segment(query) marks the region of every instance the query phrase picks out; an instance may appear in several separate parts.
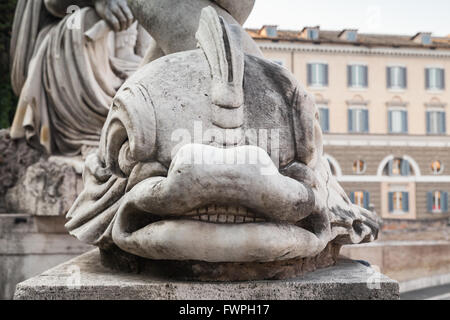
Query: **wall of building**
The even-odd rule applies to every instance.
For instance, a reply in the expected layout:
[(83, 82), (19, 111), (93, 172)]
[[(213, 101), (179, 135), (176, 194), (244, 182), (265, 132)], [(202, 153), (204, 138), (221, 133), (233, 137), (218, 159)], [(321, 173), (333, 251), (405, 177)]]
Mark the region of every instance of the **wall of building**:
[[(289, 69), (311, 94), (315, 95), (318, 101), (327, 101), (330, 111), (330, 116), (333, 120), (330, 124), (330, 133), (348, 133), (347, 119), (348, 101), (356, 101), (360, 100), (366, 102), (369, 113), (369, 128), (371, 134), (388, 134), (388, 103), (393, 101), (407, 103), (409, 129), (408, 133), (412, 135), (426, 135), (426, 104), (439, 102), (445, 104), (450, 100), (450, 90), (438, 91), (428, 91), (425, 87), (425, 68), (430, 67), (440, 67), (445, 69), (447, 79), (450, 72), (450, 58), (419, 55), (406, 55), (356, 54), (342, 53), (338, 50), (330, 53), (326, 49), (320, 50), (319, 44), (317, 51), (303, 51), (292, 49), (270, 49), (262, 42), (262, 50), (266, 58), (276, 61), (283, 61), (285, 67)], [(347, 65), (355, 63), (367, 64), (369, 71), (369, 85), (367, 89), (356, 89), (348, 88), (347, 81)], [(315, 62), (327, 63), (329, 67), (329, 85), (323, 88), (307, 87), (307, 64)], [(386, 68), (393, 65), (403, 66), (407, 68), (408, 87), (404, 90), (393, 90), (387, 88)], [(447, 122), (450, 118), (450, 113), (446, 112)]]
[(64, 228), (64, 217), (37, 217), (29, 215), (19, 214), (0, 214), (0, 300), (5, 299), (12, 299), (17, 284), (27, 279), (37, 275), (59, 264), (77, 256), (93, 248), (85, 244), (70, 236)]

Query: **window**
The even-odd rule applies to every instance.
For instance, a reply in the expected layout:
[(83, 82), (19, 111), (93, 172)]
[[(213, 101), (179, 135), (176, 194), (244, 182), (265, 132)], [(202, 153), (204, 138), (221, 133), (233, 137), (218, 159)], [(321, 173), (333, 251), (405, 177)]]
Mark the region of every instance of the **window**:
[(329, 132), (329, 110), (327, 106), (319, 106), (319, 119), (321, 127), (323, 132)]
[(278, 26), (265, 26), (266, 33), (267, 37), (272, 37), (276, 38), (278, 36), (277, 27)]
[(389, 212), (393, 214), (397, 214), (400, 215), (405, 214), (409, 212), (409, 193), (407, 192), (402, 192), (396, 191), (398, 192), (389, 192)]
[(392, 109), (388, 111), (388, 127), (389, 133), (407, 133), (408, 131), (408, 114), (406, 110), (398, 109)]
[(427, 134), (445, 134), (446, 132), (446, 113), (445, 111), (435, 110), (429, 110), (426, 114), (426, 120)]
[(356, 160), (353, 165), (353, 172), (356, 174), (363, 174), (365, 172), (366, 166), (364, 161), (360, 160)]
[(444, 90), (445, 88), (445, 70), (441, 68), (427, 68), (426, 71), (426, 89), (429, 90)]
[(348, 129), (350, 133), (368, 133), (369, 131), (369, 114), (367, 109), (363, 107), (353, 107), (349, 109), (348, 114)]
[(310, 86), (323, 87), (328, 86), (328, 65), (324, 63), (310, 63), (312, 64), (308, 64), (308, 85)]
[(319, 37), (319, 31), (316, 29), (308, 29), (307, 34), (308, 39), (313, 40), (317, 40)]
[(370, 209), (370, 193), (366, 191), (355, 191), (357, 192), (352, 192), (350, 195), (350, 199), (352, 202), (352, 203), (356, 205), (364, 208), (368, 210)]
[(409, 161), (406, 160), (401, 158), (396, 158), (394, 159), (389, 161), (385, 173), (389, 176), (394, 176), (392, 177), (399, 176), (410, 176), (411, 174), (411, 169)]
[(347, 40), (353, 42), (355, 42), (357, 39), (357, 31), (350, 30), (348, 31), (347, 32)]
[(387, 67), (387, 85), (388, 89), (406, 89), (407, 87), (407, 69), (404, 67), (393, 66), (395, 67)]
[(347, 70), (348, 76), (348, 86), (354, 88), (367, 88), (368, 86), (368, 67), (365, 65), (349, 65)]
[(432, 43), (432, 38), (430, 34), (423, 34), (422, 37), (422, 44), (425, 45), (431, 45)]
[(435, 191), (431, 192), (428, 192), (427, 197), (427, 209), (429, 213), (447, 213), (448, 211), (448, 194), (447, 192), (439, 191)]
[(431, 169), (434, 175), (438, 175), (442, 173), (443, 171), (443, 166), (441, 162), (439, 161), (433, 161), (431, 165)]

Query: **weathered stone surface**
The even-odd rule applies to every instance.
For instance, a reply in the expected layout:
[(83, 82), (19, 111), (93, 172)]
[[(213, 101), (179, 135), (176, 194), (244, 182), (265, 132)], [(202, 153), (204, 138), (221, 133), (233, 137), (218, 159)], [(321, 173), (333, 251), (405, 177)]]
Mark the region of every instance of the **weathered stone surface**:
[(24, 175), (27, 167), (39, 161), (43, 153), (29, 147), (24, 139), (18, 140), (12, 140), (8, 130), (0, 130), (0, 213), (7, 211), (5, 200), (5, 196), (8, 189), (15, 186), (20, 177)]
[(84, 244), (69, 236), (64, 228), (64, 217), (39, 217), (23, 214), (0, 214), (0, 299), (12, 299), (17, 283), (21, 282), (59, 264), (69, 260), (93, 248)]
[(14, 187), (10, 188), (5, 195), (5, 207), (8, 212), (15, 212), (26, 213), (34, 215), (59, 216), (63, 216), (67, 213), (83, 187), (81, 172), (83, 165), (81, 158), (66, 159), (69, 161), (64, 162), (62, 158), (52, 158), (42, 158), (36, 163), (28, 167), (25, 172)]
[[(53, 300), (57, 299), (66, 300), (126, 300), (130, 299), (145, 300), (201, 300), (205, 299), (218, 300), (338, 300), (399, 299), (399, 288), (398, 283), (362, 264), (351, 260), (339, 260), (336, 266), (320, 270), (292, 280), (274, 281), (258, 281), (215, 283), (183, 282), (148, 275), (113, 273), (101, 265), (98, 250), (94, 250), (50, 270), (37, 277), (28, 280), (18, 285), (15, 294), (15, 300)], [(74, 270), (79, 270), (80, 274), (74, 274)], [(81, 280), (78, 284), (76, 279)]]
[(137, 69), (142, 59), (134, 50), (143, 38), (146, 43), (149, 37), (147, 33), (139, 32), (125, 0), (94, 1), (76, 0), (41, 1), (18, 0), (11, 40), (11, 64), (12, 86), (19, 99), (15, 116), (11, 128), (11, 136), (15, 139), (25, 138), (31, 144), (45, 149), (49, 154), (78, 155), (85, 146), (98, 146), (101, 130), (113, 97), (125, 79)]
[[(190, 29), (189, 37), (198, 41), (198, 49), (173, 53), (149, 63), (128, 79), (117, 93), (104, 126), (99, 151), (87, 158), (84, 171), (85, 187), (68, 214), (67, 228), (76, 238), (106, 250), (115, 245), (127, 253), (146, 259), (177, 261), (186, 262), (195, 260), (200, 279), (225, 279), (234, 277), (228, 266), (218, 273), (216, 268), (208, 267), (210, 263), (240, 263), (246, 266), (234, 275), (238, 279), (263, 279), (278, 274), (282, 277), (295, 276), (303, 258), (312, 264), (311, 270), (323, 266), (318, 256), (329, 246), (369, 242), (378, 238), (379, 220), (377, 215), (353, 204), (331, 173), (328, 162), (323, 156), (322, 132), (317, 109), (312, 98), (286, 69), (261, 57), (248, 54), (241, 40), (241, 27), (220, 16), (215, 8), (201, 6), (195, 13), (185, 12), (186, 17), (191, 23), (199, 21), (197, 33)], [(156, 4), (174, 4), (172, 1), (130, 1), (131, 5), (140, 5), (142, 9), (137, 18), (148, 28), (146, 18), (155, 16), (153, 32), (166, 23), (170, 16), (170, 10), (163, 14)], [(259, 263), (272, 263), (270, 270), (261, 271)], [(295, 261), (292, 271), (286, 272), (286, 265)]]
[(205, 282), (210, 281), (227, 282), (225, 281), (277, 280), (290, 279), (298, 277), (321, 268), (329, 267), (336, 264), (338, 258), (340, 246), (330, 245), (317, 256), (270, 262), (224, 263), (209, 263), (201, 261), (165, 261), (145, 259), (125, 252), (117, 248), (108, 250), (100, 250), (100, 255), (102, 264), (115, 271), (120, 271), (143, 274), (158, 275), (172, 279), (177, 279), (183, 281), (200, 281)]

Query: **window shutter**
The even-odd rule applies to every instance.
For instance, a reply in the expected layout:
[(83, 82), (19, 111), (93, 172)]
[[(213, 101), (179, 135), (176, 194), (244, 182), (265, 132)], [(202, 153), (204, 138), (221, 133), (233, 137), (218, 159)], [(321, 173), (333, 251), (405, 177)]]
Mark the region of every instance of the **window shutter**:
[(348, 83), (348, 87), (352, 87), (353, 86), (352, 79), (352, 66), (348, 65), (350, 66), (347, 66), (347, 73)]
[(393, 175), (393, 160), (390, 160), (388, 163), (388, 175), (391, 176)]
[(394, 194), (393, 192), (389, 192), (388, 196), (388, 200), (389, 212), (393, 212), (394, 210), (394, 204), (393, 202)]
[(409, 176), (410, 174), (410, 165), (408, 161), (406, 160), (402, 160), (401, 165), (401, 175), (404, 176)]
[(426, 68), (428, 69), (425, 69), (425, 87), (426, 89), (430, 89), (430, 69)]
[(312, 64), (307, 64), (307, 82), (309, 86), (312, 84)]
[(351, 192), (349, 197), (351, 202), (354, 204), (355, 202), (355, 193), (353, 192)]
[(434, 212), (433, 211), (433, 192), (428, 192), (427, 195), (427, 211), (430, 213)]
[(388, 132), (391, 133), (392, 133), (393, 130), (392, 125), (392, 111), (388, 111)]
[(369, 111), (367, 110), (363, 110), (362, 114), (363, 114), (364, 131), (366, 133), (370, 132), (369, 131)]
[(441, 112), (440, 121), (440, 132), (441, 134), (445, 134), (446, 132), (446, 112)]
[(326, 132), (329, 132), (329, 109), (327, 108), (328, 109), (324, 109), (324, 128), (322, 129)]
[(391, 88), (392, 87), (391, 76), (391, 72), (392, 68), (391, 67), (387, 67), (386, 71), (387, 73), (387, 88)]
[(408, 86), (407, 73), (407, 69), (408, 68), (404, 67), (402, 69), (403, 73), (402, 71), (403, 81), (403, 88), (405, 88), (405, 90)]
[(445, 89), (445, 69), (441, 69), (440, 72), (440, 77), (441, 83), (440, 81), (441, 87), (441, 89)]
[(354, 110), (350, 109), (348, 111), (348, 130), (351, 134), (353, 131), (353, 111)]
[(448, 213), (448, 193), (446, 192), (441, 192), (442, 198), (442, 212), (444, 213)]
[(402, 199), (402, 205), (403, 211), (408, 212), (409, 212), (409, 193), (407, 192), (403, 192)]
[(368, 210), (370, 206), (370, 193), (366, 191), (365, 193), (364, 191), (364, 208)]
[(363, 66), (364, 80), (364, 87), (368, 87), (368, 66)]
[(329, 84), (329, 68), (328, 64), (324, 64), (324, 78), (325, 76), (324, 82), (324, 86), (328, 86)]
[(428, 110), (426, 113), (426, 126), (427, 134), (430, 134), (431, 132), (431, 114)]
[(406, 111), (402, 111), (402, 131), (403, 133), (407, 133), (408, 131), (408, 112)]

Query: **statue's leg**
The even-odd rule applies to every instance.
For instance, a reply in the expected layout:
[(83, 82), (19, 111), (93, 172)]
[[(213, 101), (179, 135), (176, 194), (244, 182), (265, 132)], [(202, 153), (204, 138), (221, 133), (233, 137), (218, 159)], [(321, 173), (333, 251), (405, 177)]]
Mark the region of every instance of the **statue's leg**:
[[(197, 42), (195, 38), (195, 34), (199, 26), (200, 15), (202, 9), (208, 6), (214, 7), (223, 18), (230, 24), (239, 24), (231, 15), (213, 2), (209, 0), (128, 0), (131, 9), (139, 22), (153, 37), (162, 51), (166, 54), (195, 49)], [(257, 45), (241, 26), (244, 52), (258, 56), (263, 56)]]

